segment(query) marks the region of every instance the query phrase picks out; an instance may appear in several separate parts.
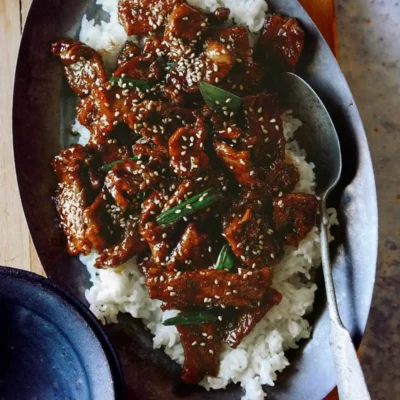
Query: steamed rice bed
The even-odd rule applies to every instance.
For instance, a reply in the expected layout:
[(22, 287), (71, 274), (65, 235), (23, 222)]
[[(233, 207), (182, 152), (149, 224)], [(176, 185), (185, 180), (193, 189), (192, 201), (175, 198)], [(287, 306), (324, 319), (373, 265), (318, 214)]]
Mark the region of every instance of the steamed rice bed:
[[(314, 268), (320, 265), (320, 247), (318, 230), (315, 226), (297, 248), (285, 247), (285, 255), (275, 269), (273, 287), (283, 295), (281, 303), (270, 310), (235, 350), (224, 344), (220, 358), (220, 369), (217, 377), (208, 377), (200, 383), (207, 389), (222, 389), (232, 382), (241, 384), (245, 391), (244, 399), (259, 400), (265, 397), (261, 385), (273, 385), (278, 375), (289, 363), (284, 353), (288, 349), (298, 347), (297, 342), (310, 337), (311, 327), (305, 317), (312, 309), (317, 286), (312, 279)], [(150, 299), (147, 289), (144, 284), (144, 276), (139, 272), (133, 259), (116, 270), (108, 269), (100, 270), (93, 267), (98, 254), (93, 252), (86, 256), (81, 255), (80, 259), (90, 273), (92, 286), (85, 293), (92, 312), (104, 323), (118, 323), (118, 313), (128, 313), (135, 318), (140, 318), (153, 335), (154, 348), (162, 348), (175, 361), (182, 365), (184, 360), (184, 354), (179, 334), (175, 326), (163, 326), (162, 321), (176, 315), (176, 311), (160, 311), (161, 301)], [(117, 0), (96, 0), (98, 4), (110, 15), (110, 20), (99, 25), (83, 16), (79, 38), (83, 42), (99, 51), (103, 57), (106, 68), (112, 69), (115, 65), (117, 56), (128, 38), (118, 20)], [(250, 32), (257, 32), (261, 27), (268, 7), (264, 0), (189, 0), (188, 3), (208, 11), (224, 6), (231, 9), (230, 18), (236, 23), (246, 25)], [(301, 149), (295, 139), (295, 131), (301, 127), (301, 121), (293, 117), (290, 110), (282, 115), (287, 154), (299, 170), (300, 180), (295, 191), (305, 193), (315, 193), (315, 182), (314, 165), (306, 160), (305, 151)], [(79, 133), (79, 143), (85, 146), (91, 133), (76, 121), (72, 127), (73, 132)], [(335, 212), (332, 208), (329, 212), (331, 225), (337, 223)], [(135, 41), (135, 36), (128, 39)]]

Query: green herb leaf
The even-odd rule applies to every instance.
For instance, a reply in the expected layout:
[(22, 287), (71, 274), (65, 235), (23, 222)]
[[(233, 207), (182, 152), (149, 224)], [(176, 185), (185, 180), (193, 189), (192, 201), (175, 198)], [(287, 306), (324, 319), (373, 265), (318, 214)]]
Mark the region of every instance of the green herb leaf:
[(169, 225), (173, 223), (182, 218), (192, 214), (202, 209), (206, 208), (221, 198), (222, 194), (214, 189), (210, 188), (190, 198), (175, 206), (160, 214), (157, 218), (157, 222), (161, 225)]
[(99, 170), (105, 172), (110, 170), (115, 165), (125, 161), (126, 160), (130, 160), (134, 161), (138, 160), (138, 157), (128, 157), (130, 158), (121, 159), (104, 165), (99, 168)]
[(209, 312), (193, 312), (191, 313), (182, 313), (175, 317), (167, 319), (163, 323), (164, 326), (181, 325), (196, 325), (211, 322), (217, 321), (218, 317), (214, 314)]
[(137, 79), (125, 77), (116, 77), (114, 76), (110, 78), (110, 82), (113, 84), (117, 85), (119, 87), (124, 89), (128, 89), (133, 90), (131, 89), (137, 88), (143, 91), (150, 89), (150, 85), (144, 80)]
[(226, 270), (231, 271), (234, 265), (235, 258), (231, 249), (229, 245), (225, 244), (222, 248), (218, 257), (216, 265), (216, 269), (219, 270)]
[(208, 106), (214, 111), (223, 114), (227, 115), (233, 112), (237, 112), (241, 106), (242, 102), (241, 98), (225, 90), (218, 87), (205, 82), (201, 81), (199, 85), (200, 92), (201, 92), (204, 99)]

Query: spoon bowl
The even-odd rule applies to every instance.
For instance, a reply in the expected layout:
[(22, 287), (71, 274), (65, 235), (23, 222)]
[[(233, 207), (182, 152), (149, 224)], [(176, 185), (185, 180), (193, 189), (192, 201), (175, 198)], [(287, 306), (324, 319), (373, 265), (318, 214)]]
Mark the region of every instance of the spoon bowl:
[(316, 189), (317, 195), (324, 199), (337, 184), (341, 175), (342, 167), (342, 161), (340, 145), (337, 133), (335, 127), (329, 114), (323, 103), (314, 90), (302, 79), (298, 76), (292, 73), (285, 73), (281, 75), (279, 92), (286, 108), (295, 110), (296, 117), (301, 120), (306, 129), (301, 129), (296, 133), (296, 137), (302, 148), (306, 149), (308, 158), (316, 165), (315, 171), (317, 184)]

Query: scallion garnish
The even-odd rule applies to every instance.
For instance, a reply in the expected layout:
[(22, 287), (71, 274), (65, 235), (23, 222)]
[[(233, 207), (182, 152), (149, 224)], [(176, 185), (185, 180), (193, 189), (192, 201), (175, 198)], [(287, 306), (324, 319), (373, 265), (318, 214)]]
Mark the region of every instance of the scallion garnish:
[(225, 90), (211, 84), (201, 81), (199, 85), (200, 92), (202, 93), (204, 100), (207, 104), (213, 111), (227, 115), (230, 115), (231, 112), (237, 112), (241, 106), (242, 102), (241, 98)]
[(163, 324), (164, 326), (183, 325), (195, 325), (212, 322), (217, 321), (218, 319), (217, 315), (209, 312), (204, 312), (202, 311), (200, 312), (182, 313), (175, 317), (170, 318), (164, 321)]
[(110, 78), (110, 83), (115, 84), (119, 87), (125, 89), (132, 89), (137, 88), (143, 91), (150, 89), (150, 85), (144, 80), (125, 77), (116, 77), (114, 76)]
[(229, 245), (225, 244), (222, 248), (218, 257), (216, 265), (216, 269), (219, 270), (228, 270), (228, 271), (232, 270), (234, 264), (235, 258), (231, 249)]
[(169, 72), (179, 64), (176, 62), (167, 62), (164, 67), (164, 70), (167, 72)]
[(160, 214), (157, 218), (157, 222), (161, 225), (169, 225), (173, 223), (182, 218), (192, 214), (202, 209), (206, 208), (221, 198), (222, 194), (216, 190), (211, 188), (193, 196), (177, 205)]
[(99, 168), (99, 170), (104, 172), (108, 171), (114, 166), (117, 164), (118, 164), (127, 160), (137, 161), (138, 159), (138, 157), (131, 157), (127, 158), (118, 160), (115, 161), (104, 165)]

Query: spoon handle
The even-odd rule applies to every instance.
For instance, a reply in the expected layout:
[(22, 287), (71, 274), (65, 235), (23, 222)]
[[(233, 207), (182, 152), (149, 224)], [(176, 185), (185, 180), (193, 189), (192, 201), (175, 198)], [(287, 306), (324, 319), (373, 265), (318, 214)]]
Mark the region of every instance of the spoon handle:
[(323, 200), (321, 210), (321, 224), (320, 228), (321, 236), (321, 248), (323, 272), (325, 282), (331, 329), (330, 332), (330, 345), (336, 373), (339, 396), (341, 400), (370, 400), (370, 396), (368, 390), (358, 357), (349, 333), (342, 323), (338, 310), (329, 255), (328, 232), (328, 219), (325, 202)]

